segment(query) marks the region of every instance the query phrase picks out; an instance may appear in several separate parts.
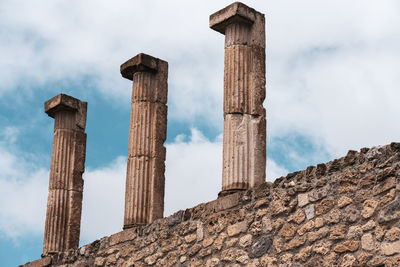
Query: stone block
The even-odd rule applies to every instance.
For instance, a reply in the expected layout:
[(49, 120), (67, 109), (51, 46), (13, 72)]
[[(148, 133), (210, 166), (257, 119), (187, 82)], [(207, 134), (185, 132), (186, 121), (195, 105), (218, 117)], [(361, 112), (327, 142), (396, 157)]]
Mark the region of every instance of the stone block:
[(302, 194), (298, 194), (298, 203), (299, 207), (303, 207), (307, 205), (309, 202), (308, 193), (304, 193)]
[(387, 231), (385, 235), (385, 239), (389, 241), (394, 241), (400, 239), (400, 228), (395, 226), (394, 227)]
[(330, 234), (329, 239), (334, 240), (340, 239), (344, 239), (346, 237), (347, 229), (348, 231), (348, 226), (345, 224), (338, 224), (340, 225), (336, 225), (330, 228)]
[(342, 208), (350, 204), (350, 202), (351, 204), (353, 200), (350, 198), (346, 196), (342, 196), (338, 201), (338, 207), (341, 208)]
[(51, 265), (52, 261), (51, 257), (46, 257), (30, 262), (24, 265), (26, 267), (46, 267)]
[(368, 199), (370, 200), (366, 200), (363, 204), (363, 208), (361, 212), (361, 215), (365, 218), (370, 218), (373, 214), (375, 211), (375, 210), (379, 203), (376, 200), (372, 199)]
[(328, 193), (328, 189), (327, 187), (323, 187), (323, 188), (316, 189), (309, 193), (309, 200), (312, 202), (314, 202), (326, 197)]
[(251, 234), (248, 234), (244, 236), (239, 239), (239, 246), (243, 248), (250, 246), (252, 243), (253, 238)]
[(347, 240), (343, 242), (338, 244), (334, 247), (334, 251), (338, 253), (351, 252), (352, 252), (356, 251), (359, 247), (359, 241), (355, 240)]
[(331, 241), (323, 240), (314, 244), (312, 250), (316, 253), (324, 255), (329, 254), (327, 253), (331, 251), (330, 247), (331, 248), (332, 243)]
[(230, 209), (237, 206), (239, 204), (241, 195), (240, 193), (235, 193), (226, 196), (220, 197), (217, 199), (208, 203), (207, 203), (205, 208), (207, 213), (211, 213), (218, 212), (225, 210)]
[(381, 250), (382, 254), (387, 255), (385, 256), (390, 256), (396, 254), (400, 252), (400, 241), (395, 241), (397, 242), (383, 242), (381, 245)]
[(325, 223), (323, 218), (319, 217), (315, 218), (315, 226), (316, 228), (320, 228), (320, 227), (324, 226)]
[(348, 232), (346, 238), (351, 239), (356, 239), (360, 238), (363, 232), (362, 228), (360, 226), (356, 225), (354, 226), (350, 226), (348, 230)]
[(303, 245), (306, 241), (306, 236), (301, 236), (303, 237), (296, 237), (290, 241), (285, 245), (285, 250), (291, 250), (295, 248), (297, 248)]
[(316, 231), (312, 232), (310, 232), (307, 234), (309, 242), (313, 242), (317, 240), (321, 239), (327, 236), (329, 232), (329, 228), (325, 226), (321, 228)]
[(376, 224), (374, 220), (372, 219), (370, 220), (361, 227), (364, 232), (368, 231), (376, 227)]
[(284, 224), (278, 234), (283, 237), (287, 239), (288, 239), (292, 238), (295, 234), (297, 230), (297, 227), (295, 225), (287, 223), (288, 224)]
[(312, 205), (308, 205), (307, 208), (306, 206), (304, 210), (306, 215), (307, 220), (310, 220), (314, 218), (315, 214), (315, 209), (314, 204), (310, 204)]
[(172, 227), (182, 222), (183, 220), (183, 216), (185, 212), (183, 210), (179, 210), (181, 211), (178, 211), (166, 218), (166, 222), (169, 227)]
[(134, 228), (130, 228), (117, 233), (110, 236), (109, 242), (109, 246), (113, 246), (117, 244), (125, 242), (130, 240), (134, 240), (137, 236), (137, 228), (133, 227)]
[(380, 212), (379, 214), (378, 221), (380, 224), (392, 221), (398, 219), (400, 219), (400, 199), (396, 199), (383, 207)]
[(366, 233), (368, 234), (364, 234), (361, 238), (361, 246), (363, 250), (370, 251), (374, 250), (375, 246), (373, 238), (371, 233)]
[(324, 216), (325, 220), (327, 224), (334, 224), (339, 223), (341, 217), (341, 213), (340, 210), (334, 208)]
[(271, 215), (276, 216), (287, 211), (288, 210), (285, 204), (282, 200), (273, 200), (270, 205), (270, 209)]
[(350, 205), (346, 207), (342, 213), (344, 220), (350, 223), (353, 223), (360, 219), (360, 209), (359, 209), (353, 205)]
[(302, 223), (305, 219), (306, 217), (305, 213), (302, 209), (298, 209), (297, 211), (296, 209), (296, 212), (289, 216), (288, 221), (289, 222), (293, 221), (294, 222), (298, 224)]
[(384, 183), (382, 185), (382, 183), (375, 185), (372, 191), (374, 195), (377, 195), (386, 191), (392, 188), (395, 188), (396, 186), (396, 179), (395, 177), (391, 177), (387, 179), (386, 179)]
[(250, 258), (258, 258), (267, 253), (270, 249), (273, 243), (274, 239), (272, 235), (265, 235), (259, 237), (250, 248), (250, 250), (249, 254)]
[(343, 267), (352, 267), (357, 266), (357, 261), (355, 257), (353, 256), (355, 255), (347, 254), (345, 255), (344, 255), (340, 266)]
[(315, 214), (318, 216), (326, 213), (332, 209), (335, 205), (335, 201), (333, 199), (329, 198), (328, 199), (324, 199), (315, 205)]
[(227, 231), (229, 237), (234, 236), (239, 234), (240, 233), (245, 232), (248, 228), (248, 223), (246, 221), (242, 221), (242, 222), (237, 223), (233, 225), (228, 226)]
[(197, 238), (196, 234), (192, 234), (185, 236), (185, 237), (184, 239), (186, 243), (190, 243), (194, 242)]

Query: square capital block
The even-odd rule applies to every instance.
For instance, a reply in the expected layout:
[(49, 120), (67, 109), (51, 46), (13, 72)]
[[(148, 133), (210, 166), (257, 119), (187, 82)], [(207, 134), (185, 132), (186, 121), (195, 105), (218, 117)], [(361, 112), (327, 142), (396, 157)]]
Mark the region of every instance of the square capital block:
[(133, 74), (137, 72), (151, 72), (155, 73), (159, 71), (160, 63), (161, 62), (165, 62), (162, 60), (143, 53), (141, 53), (130, 59), (121, 65), (120, 68), (121, 75), (125, 78), (131, 80), (133, 80)]
[(50, 99), (44, 103), (45, 111), (50, 117), (55, 118), (55, 114), (60, 111), (74, 111), (76, 114), (76, 125), (80, 128), (84, 130), (85, 129), (87, 112), (87, 103), (71, 96), (64, 94), (60, 94)]
[(257, 13), (262, 14), (255, 10), (256, 9), (251, 8), (240, 2), (236, 2), (214, 13), (215, 14), (210, 15), (209, 26), (214, 30), (223, 34), (225, 34), (225, 30), (227, 26), (233, 23), (241, 23), (250, 24), (250, 25), (254, 23), (256, 19)]
[(50, 117), (54, 118), (56, 112), (63, 110), (79, 111), (83, 108), (82, 105), (83, 103), (84, 107), (87, 103), (87, 102), (80, 101), (80, 100), (65, 94), (60, 94), (45, 102), (44, 107), (45, 105), (45, 111)]

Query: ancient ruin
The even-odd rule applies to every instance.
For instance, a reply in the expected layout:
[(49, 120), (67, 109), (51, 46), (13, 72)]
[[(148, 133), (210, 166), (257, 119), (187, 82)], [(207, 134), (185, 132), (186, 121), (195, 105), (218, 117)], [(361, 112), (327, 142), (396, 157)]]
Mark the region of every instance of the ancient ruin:
[(267, 182), (248, 190), (228, 195), (207, 203), (202, 203), (190, 209), (179, 211), (168, 217), (157, 220), (150, 224), (131, 228), (93, 242), (78, 249), (44, 258), (24, 266), (135, 266), (209, 267), (238, 266), (258, 267), (299, 266), (385, 266), (396, 267), (400, 266), (400, 143), (393, 143), (385, 146), (361, 149), (361, 151), (351, 151), (344, 157), (278, 178), (273, 183)]
[[(78, 248), (79, 230), (78, 217), (82, 195), (82, 184), (69, 183), (67, 177), (65, 170), (81, 175), (83, 171), (86, 103), (61, 94), (46, 103), (46, 111), (56, 119), (50, 180), (49, 202), (46, 223), (45, 248), (42, 259), (23, 265), (28, 267), (62, 266), (84, 267), (89, 266), (115, 266), (138, 267), (147, 266), (194, 267), (245, 266), (250, 267), (349, 266), (400, 266), (400, 142), (348, 152), (346, 156), (277, 178), (273, 183), (265, 181), (266, 144), (265, 111), (262, 105), (265, 97), (265, 16), (241, 3), (236, 2), (212, 15), (209, 20), (211, 28), (225, 35), (224, 104), (223, 180), (221, 192), (216, 200), (177, 212), (163, 219), (165, 140), (166, 132), (168, 64), (164, 61), (141, 53), (120, 66), (122, 76), (133, 81), (131, 119), (130, 126), (124, 224), (124, 230)], [(71, 205), (77, 211), (70, 224)], [(77, 227), (78, 231), (68, 235), (71, 225)], [(63, 246), (69, 240), (74, 240), (73, 246)], [(77, 199), (69, 197), (71, 192), (77, 193)], [(58, 243), (56, 249), (49, 246)]]
[(266, 154), (266, 113), (263, 104), (265, 97), (265, 19), (263, 14), (241, 3), (236, 2), (210, 16), (210, 27), (215, 30), (225, 35), (224, 84), (224, 102), (223, 165), (222, 190), (220, 196), (226, 195), (241, 190), (249, 189), (261, 184), (265, 181)]
[(85, 127), (86, 123), (87, 103), (62, 93), (45, 102), (45, 112), (55, 120), (54, 125), (54, 135), (51, 160), (49, 187), (44, 238), (43, 255), (47, 255), (66, 251), (70, 249), (77, 249), (79, 244), (82, 203), (83, 185), (82, 175), (85, 167), (86, 139)]
[(144, 54), (139, 54), (121, 65), (121, 73), (123, 77), (133, 81), (128, 151), (128, 160), (126, 182), (124, 229), (129, 228), (135, 225), (144, 225), (163, 217), (164, 203), (164, 197), (165, 177), (164, 179), (166, 150), (163, 144), (166, 139), (167, 123), (167, 91), (168, 63), (160, 59)]

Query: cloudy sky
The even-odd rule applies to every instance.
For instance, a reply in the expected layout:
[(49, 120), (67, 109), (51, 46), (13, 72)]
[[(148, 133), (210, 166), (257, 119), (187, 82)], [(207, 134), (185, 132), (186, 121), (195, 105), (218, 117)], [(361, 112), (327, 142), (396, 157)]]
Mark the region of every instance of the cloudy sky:
[[(43, 1), (1, 0), (0, 8), (0, 266), (14, 266), (39, 258), (42, 248), (52, 136), (53, 120), (44, 113), (43, 102), (62, 92), (88, 102), (87, 153), (81, 236), (81, 245), (121, 230), (123, 218), (124, 186), (129, 124), (131, 82), (121, 77), (118, 66), (141, 51), (169, 62), (168, 128), (166, 174), (165, 215), (216, 198), (221, 186), (222, 133), (223, 55), (224, 36), (208, 28), (209, 15), (231, 3), (230, 1), (95, 0)], [(244, 2), (267, 15), (267, 97), (264, 104), (267, 109), (268, 133), (267, 148), (268, 152), (267, 179), (271, 180), (289, 172), (345, 155), (347, 150), (386, 144), (400, 139), (400, 48), (400, 2), (395, 0), (368, 1), (364, 0), (344, 1), (297, 0), (253, 1)]]

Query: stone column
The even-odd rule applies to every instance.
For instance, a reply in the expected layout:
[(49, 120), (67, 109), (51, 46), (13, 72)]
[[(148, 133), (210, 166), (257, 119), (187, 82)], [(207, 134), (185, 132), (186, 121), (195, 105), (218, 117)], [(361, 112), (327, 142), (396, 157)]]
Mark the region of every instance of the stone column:
[(79, 244), (80, 228), (82, 203), (83, 183), (82, 175), (84, 171), (86, 147), (86, 135), (85, 131), (87, 107), (87, 102), (83, 102), (70, 96), (64, 94), (60, 94), (45, 102), (45, 112), (51, 117), (55, 119), (49, 185), (49, 191), (46, 216), (43, 255), (61, 252), (71, 249), (77, 249)]
[(126, 181), (125, 207), (124, 222), (124, 229), (129, 228), (135, 225), (144, 225), (163, 217), (164, 206), (165, 168), (165, 160), (166, 150), (163, 144), (166, 139), (167, 121), (167, 91), (168, 63), (160, 59), (144, 54), (139, 54), (121, 65), (121, 74), (125, 78), (133, 81), (133, 85), (131, 103), (131, 114), (129, 135), (128, 156), (128, 161)]
[(263, 106), (265, 95), (265, 19), (263, 14), (239, 2), (236, 2), (210, 16), (210, 28), (225, 35), (224, 78), (224, 124), (223, 147), (223, 167), (222, 190), (219, 195), (223, 196), (237, 191), (251, 188), (265, 182), (266, 152), (266, 125), (265, 110)]

